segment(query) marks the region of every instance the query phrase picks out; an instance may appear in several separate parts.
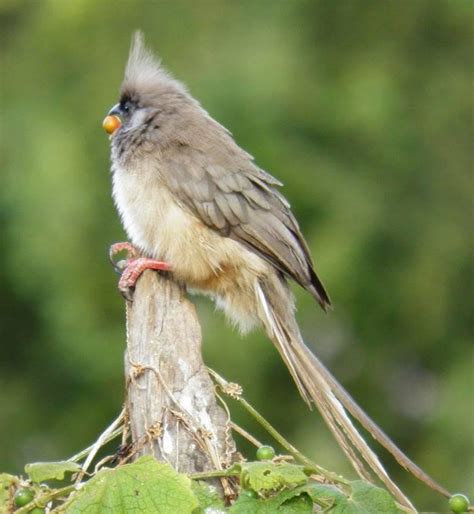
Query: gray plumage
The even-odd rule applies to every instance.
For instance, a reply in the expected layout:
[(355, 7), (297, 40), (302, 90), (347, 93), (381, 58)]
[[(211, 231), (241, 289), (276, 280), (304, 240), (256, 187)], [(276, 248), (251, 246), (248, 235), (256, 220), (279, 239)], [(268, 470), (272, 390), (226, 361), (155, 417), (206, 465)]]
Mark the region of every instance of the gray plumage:
[(110, 112), (121, 115), (123, 125), (111, 136), (112, 152), (113, 196), (126, 230), (133, 244), (149, 257), (170, 262), (175, 278), (191, 288), (211, 295), (230, 318), (244, 330), (258, 324), (262, 325), (280, 353), (305, 400), (316, 405), (342, 448), (359, 474), (368, 479), (372, 471), (381, 479), (400, 502), (411, 508), (411, 504), (386, 473), (376, 456), (356, 430), (346, 412), (350, 412), (405, 468), (440, 492), (447, 493), (401, 452), (362, 410), (304, 344), (294, 316), (294, 301), (287, 283), (289, 277), (310, 292), (325, 310), (330, 304), (330, 299), (315, 272), (309, 250), (288, 202), (278, 190), (282, 183), (256, 165), (252, 157), (235, 143), (230, 132), (212, 118), (188, 92), (184, 85), (167, 73), (156, 58), (145, 48), (139, 33), (134, 39), (120, 93), (120, 103)]
[(187, 92), (184, 86), (170, 77), (137, 40), (130, 56), (121, 90), (121, 102), (128, 101), (138, 109), (146, 109), (147, 113), (139, 130), (129, 131), (122, 130), (113, 138), (116, 155), (126, 161), (131, 152), (160, 152), (160, 170), (168, 188), (182, 206), (212, 229), (243, 244), (276, 267), (285, 275), (292, 278), (313, 295), (324, 309), (330, 305), (330, 300), (321, 282), (314, 271), (309, 251), (288, 203), (274, 188), (283, 184), (258, 167), (249, 154), (237, 146), (229, 131), (213, 120)]

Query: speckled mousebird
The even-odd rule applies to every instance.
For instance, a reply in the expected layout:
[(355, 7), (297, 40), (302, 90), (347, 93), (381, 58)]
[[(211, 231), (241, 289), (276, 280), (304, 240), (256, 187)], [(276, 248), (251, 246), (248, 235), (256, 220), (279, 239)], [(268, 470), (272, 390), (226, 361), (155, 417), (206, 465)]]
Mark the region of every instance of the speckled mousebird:
[[(113, 197), (125, 229), (132, 243), (144, 257), (130, 260), (119, 284), (123, 291), (132, 286), (145, 268), (170, 270), (174, 278), (196, 291), (212, 296), (230, 319), (244, 332), (257, 325), (263, 326), (288, 368), (304, 400), (310, 405), (315, 404), (341, 447), (360, 476), (368, 479), (371, 471), (380, 478), (399, 501), (411, 507), (410, 502), (389, 477), (373, 452), (352, 423), (349, 413), (408, 470), (442, 494), (448, 494), (406, 456), (363, 411), (303, 342), (294, 314), (294, 300), (287, 281), (293, 279), (314, 297), (325, 311), (332, 303), (315, 271), (309, 250), (288, 202), (278, 189), (283, 184), (256, 165), (252, 156), (238, 146), (229, 131), (211, 117), (189, 93), (186, 87), (167, 72), (156, 57), (145, 47), (140, 33), (135, 33), (120, 93), (120, 102), (111, 109), (104, 125), (111, 135)], [(119, 244), (112, 247), (112, 254), (126, 246)]]

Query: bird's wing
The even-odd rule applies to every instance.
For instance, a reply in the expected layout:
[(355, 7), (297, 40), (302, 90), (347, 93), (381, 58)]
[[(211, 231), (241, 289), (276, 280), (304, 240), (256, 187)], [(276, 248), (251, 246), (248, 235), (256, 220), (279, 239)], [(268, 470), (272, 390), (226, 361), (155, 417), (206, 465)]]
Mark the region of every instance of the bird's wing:
[(314, 272), (309, 250), (287, 201), (274, 187), (283, 185), (270, 175), (256, 166), (249, 155), (235, 145), (229, 149), (214, 148), (212, 152), (204, 151), (180, 142), (179, 148), (175, 147), (163, 152), (160, 169), (164, 170), (166, 184), (181, 203), (208, 226), (225, 237), (229, 237), (239, 242), (269, 262), (284, 274), (291, 277), (303, 287), (313, 294), (324, 309), (330, 304), (330, 300), (321, 282)]

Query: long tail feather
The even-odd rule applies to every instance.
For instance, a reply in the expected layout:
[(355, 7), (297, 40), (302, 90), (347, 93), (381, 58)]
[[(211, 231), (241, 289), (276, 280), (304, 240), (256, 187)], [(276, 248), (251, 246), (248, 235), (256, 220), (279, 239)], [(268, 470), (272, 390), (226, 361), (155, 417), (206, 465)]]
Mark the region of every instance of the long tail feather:
[(314, 402), (338, 443), (361, 478), (371, 479), (370, 471), (379, 478), (398, 501), (411, 509), (416, 510), (409, 500), (388, 475), (377, 456), (358, 432), (347, 413), (351, 414), (372, 436), (380, 444), (390, 452), (399, 464), (433, 489), (448, 497), (450, 493), (441, 486), (406, 456), (384, 432), (365, 413), (318, 359), (312, 353), (303, 342), (291, 308), (291, 299), (287, 302), (272, 302), (271, 298), (281, 296), (283, 284), (275, 284), (261, 282), (256, 284), (256, 293), (259, 315), (267, 331), (291, 373), (304, 400), (310, 405)]
[(323, 376), (330, 386), (332, 391), (336, 397), (344, 407), (371, 435), (374, 439), (390, 453), (401, 466), (427, 485), (432, 489), (449, 498), (450, 494), (446, 489), (439, 484), (401, 451), (391, 439), (362, 409), (342, 386), (331, 374), (327, 369), (306, 346), (301, 345), (297, 345), (296, 350), (297, 353), (303, 353), (302, 360), (309, 360), (308, 370), (318, 369), (319, 373)]

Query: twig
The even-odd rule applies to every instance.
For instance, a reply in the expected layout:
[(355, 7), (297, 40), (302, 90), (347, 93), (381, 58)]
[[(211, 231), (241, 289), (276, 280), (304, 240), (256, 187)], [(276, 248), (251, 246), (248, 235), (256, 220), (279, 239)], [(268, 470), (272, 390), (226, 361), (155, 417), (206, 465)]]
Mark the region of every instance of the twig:
[(231, 468), (226, 469), (228, 470), (216, 470), (200, 472), (192, 473), (188, 474), (189, 478), (195, 480), (199, 480), (211, 478), (229, 477), (234, 476), (239, 476), (241, 471)]
[(246, 439), (251, 443), (258, 448), (262, 446), (262, 443), (261, 443), (244, 429), (238, 425), (236, 423), (231, 421), (230, 424), (232, 429)]
[(329, 471), (315, 463), (304, 455), (281, 435), (260, 413), (241, 396), (242, 390), (240, 387), (228, 382), (213, 370), (208, 368), (209, 373), (211, 374), (221, 388), (223, 392), (239, 402), (264, 429), (290, 454), (297, 460), (316, 471), (330, 481), (343, 484), (349, 486), (350, 482), (343, 477), (335, 473)]
[[(68, 459), (67, 460), (71, 462), (77, 462), (79, 461), (90, 453), (96, 443), (95, 443), (82, 450), (73, 456)], [(115, 438), (119, 435), (124, 431), (124, 427), (119, 427), (109, 434), (109, 436), (103, 441), (103, 445), (107, 444), (109, 442)]]
[(75, 484), (79, 483), (82, 479), (92, 461), (99, 450), (105, 443), (107, 439), (114, 431), (118, 425), (122, 422), (125, 415), (125, 409), (123, 409), (120, 414), (104, 431), (99, 437), (92, 447), (84, 463), (80, 472), (79, 471)]

